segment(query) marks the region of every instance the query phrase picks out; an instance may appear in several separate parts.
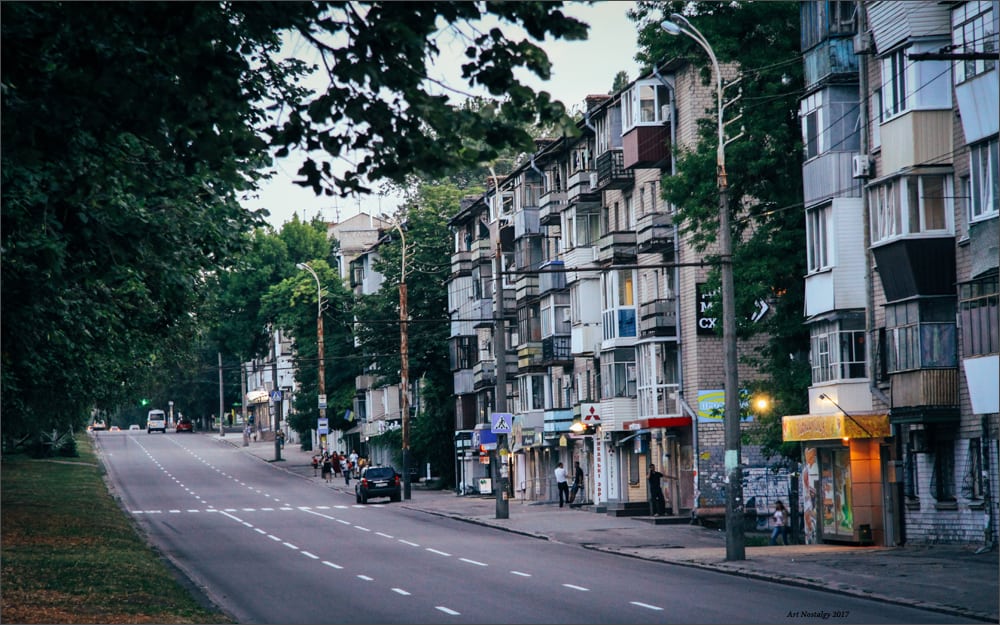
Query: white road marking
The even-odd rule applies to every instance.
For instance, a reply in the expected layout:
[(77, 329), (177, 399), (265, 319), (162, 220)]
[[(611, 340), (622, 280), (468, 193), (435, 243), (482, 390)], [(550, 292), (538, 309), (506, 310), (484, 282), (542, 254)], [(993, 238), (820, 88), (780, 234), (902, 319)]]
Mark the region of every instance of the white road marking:
[(306, 556), (312, 559), (319, 559), (319, 556), (317, 556), (307, 551), (302, 550), (301, 553)]
[(343, 567), (334, 563), (325, 560), (321, 563), (329, 567), (336, 569), (342, 569)]
[(349, 525), (351, 525), (352, 524), (348, 521), (340, 519), (337, 519), (338, 522), (342, 524)]
[(274, 511), (274, 508), (268, 507), (263, 507), (265, 508), (261, 508), (261, 511)]
[(374, 581), (374, 578), (364, 575), (359, 574), (356, 576), (360, 579), (367, 581)]
[(255, 531), (260, 534), (264, 535), (268, 534), (263, 530), (259, 528), (255, 528)]
[(398, 541), (404, 544), (415, 547), (419, 547), (420, 545), (416, 543), (412, 542), (402, 539), (398, 539)]
[(576, 590), (585, 592), (589, 591), (589, 589), (584, 587), (578, 586), (571, 584), (561, 584), (565, 587)]
[(431, 548), (426, 548), (427, 551), (438, 554), (444, 556), (449, 557), (452, 555), (451, 554), (438, 550)]
[(465, 558), (460, 558), (461, 561), (480, 566), (484, 567), (489, 566), (485, 563)]
[(526, 577), (531, 577), (532, 575), (530, 574), (518, 571), (513, 570), (509, 573), (519, 576)]
[(405, 596), (409, 596), (411, 593), (399, 588), (391, 588), (392, 591)]
[(362, 531), (369, 532), (371, 532), (371, 530), (362, 526), (355, 525), (354, 527)]
[(458, 612), (443, 606), (436, 606), (436, 609), (450, 615), (460, 615), (460, 613)]
[(277, 542), (282, 542), (280, 538), (271, 534), (266, 535), (271, 539)]
[(192, 513), (196, 513), (200, 511), (201, 510), (195, 509), (187, 509), (187, 512)]
[(662, 611), (663, 608), (656, 606), (639, 602), (633, 601), (632, 600), (631, 604), (641, 607), (657, 611)]
[(393, 538), (393, 536), (382, 532), (376, 532), (376, 535), (391, 539)]

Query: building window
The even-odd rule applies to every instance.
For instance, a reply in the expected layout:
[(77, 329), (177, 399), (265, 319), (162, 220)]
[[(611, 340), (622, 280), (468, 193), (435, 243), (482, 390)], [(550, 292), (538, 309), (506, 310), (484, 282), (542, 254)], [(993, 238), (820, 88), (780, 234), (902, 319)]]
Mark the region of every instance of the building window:
[(828, 205), (820, 208), (807, 211), (806, 217), (807, 253), (808, 269), (810, 273), (827, 269), (833, 266), (830, 251), (830, 241), (829, 234), (832, 230), (832, 208)]
[(930, 486), (933, 497), (939, 502), (950, 502), (955, 501), (955, 493), (954, 466), (955, 462), (954, 441), (950, 440), (939, 440), (934, 443), (934, 466)]
[(906, 74), (908, 69), (906, 55), (906, 48), (895, 51), (881, 60), (882, 90), (883, 119), (889, 119), (907, 110)]
[(980, 438), (971, 438), (969, 441), (967, 462), (963, 480), (962, 491), (962, 496), (967, 499), (972, 500), (979, 500), (983, 499), (984, 493), (984, 477), (982, 471), (982, 455), (983, 451)]
[(856, 379), (866, 377), (866, 335), (864, 329), (864, 319), (859, 316), (836, 321), (814, 324), (811, 328), (811, 346), (812, 380), (814, 384), (841, 379)]
[(615, 397), (636, 397), (637, 388), (636, 373), (635, 352), (634, 348), (621, 348), (601, 354), (601, 371), (602, 399), (609, 399)]
[(541, 340), (541, 331), (539, 303), (534, 303), (519, 307), (517, 311), (518, 319), (518, 335), (520, 341), (527, 342), (537, 342)]
[(1000, 211), (1000, 193), (997, 188), (1000, 184), (1000, 176), (998, 176), (998, 139), (993, 140), (978, 144), (970, 148), (970, 187), (969, 216), (970, 222), (997, 216)]
[(954, 299), (948, 298), (936, 298), (911, 301), (886, 306), (886, 321), (885, 342), (887, 371), (891, 373), (917, 369), (936, 368), (951, 368), (957, 366), (957, 349)]
[[(990, 0), (978, 0), (962, 3), (952, 11), (952, 26), (954, 53), (996, 53), (998, 49), (998, 39), (994, 27), (994, 17)], [(960, 83), (991, 70), (996, 66), (996, 59), (979, 59), (975, 60), (959, 60), (954, 63), (955, 84)]]
[(536, 411), (544, 409), (544, 375), (525, 375), (518, 377), (518, 412)]
[(808, 96), (801, 101), (799, 114), (801, 119), (804, 157), (807, 161), (825, 151), (821, 143), (823, 138), (821, 113), (823, 92), (818, 92)]
[(959, 316), (962, 333), (962, 350), (965, 357), (1000, 353), (1000, 305), (998, 305), (998, 276), (995, 275), (959, 285)]
[(452, 370), (472, 369), (478, 360), (478, 344), (477, 337), (473, 336), (459, 336), (452, 339), (451, 346), (451, 366)]
[(605, 273), (603, 279), (603, 325), (604, 339), (610, 339), (637, 336), (635, 296), (634, 292), (635, 276), (634, 270), (618, 270)]
[(873, 187), (870, 192), (872, 244), (907, 235), (948, 233), (953, 231), (952, 221), (953, 197), (951, 176), (940, 174), (926, 174), (899, 177)]

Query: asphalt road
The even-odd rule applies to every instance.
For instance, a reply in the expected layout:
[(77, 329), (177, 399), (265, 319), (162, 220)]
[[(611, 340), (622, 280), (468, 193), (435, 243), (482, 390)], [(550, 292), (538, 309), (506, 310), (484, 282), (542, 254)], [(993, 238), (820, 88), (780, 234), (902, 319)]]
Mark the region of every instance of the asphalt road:
[(926, 611), (592, 551), (573, 545), (549, 542), (420, 512), (381, 500), (362, 506), (352, 496), (321, 487), (264, 463), (213, 437), (196, 434), (149, 434), (142, 432), (103, 432), (97, 437), (113, 489), (156, 546), (219, 606), (241, 623), (897, 623), (969, 622)]

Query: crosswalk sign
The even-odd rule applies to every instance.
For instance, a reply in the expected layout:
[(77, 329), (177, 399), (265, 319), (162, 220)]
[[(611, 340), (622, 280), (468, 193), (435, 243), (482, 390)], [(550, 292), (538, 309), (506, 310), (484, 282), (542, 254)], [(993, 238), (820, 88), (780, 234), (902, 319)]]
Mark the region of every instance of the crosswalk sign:
[(510, 434), (512, 431), (513, 419), (513, 415), (509, 413), (491, 413), (491, 432), (499, 434)]

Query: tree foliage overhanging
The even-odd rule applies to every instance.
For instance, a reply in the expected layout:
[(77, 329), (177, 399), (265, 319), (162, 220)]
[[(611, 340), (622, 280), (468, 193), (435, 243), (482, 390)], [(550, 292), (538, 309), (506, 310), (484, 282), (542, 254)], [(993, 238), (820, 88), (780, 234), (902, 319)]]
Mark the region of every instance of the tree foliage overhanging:
[[(93, 406), (133, 405), (172, 365), (184, 362), (200, 329), (210, 277), (244, 256), (263, 217), (240, 208), (243, 194), (252, 192), (277, 153), (310, 150), (300, 181), (320, 193), (366, 191), (366, 180), (403, 180), (415, 171), (435, 176), (486, 159), (501, 149), (531, 147), (524, 121), (560, 122), (566, 109), (544, 92), (536, 93), (513, 75), (518, 67), (547, 78), (550, 66), (544, 52), (529, 39), (509, 39), (501, 28), (519, 24), (533, 40), (585, 38), (587, 26), (562, 14), (559, 2), (478, 3), (458, 2), (394, 3), (303, 2), (217, 3), (51, 3), (7, 2), (2, 4), (2, 283), (2, 405), (5, 434), (80, 424)], [(469, 107), (457, 110), (425, 81), (443, 27), (467, 37), (463, 81), (503, 99), (502, 115), (484, 115)], [(320, 50), (328, 86), (314, 94), (302, 87), (310, 66), (298, 60), (279, 60), (283, 34), (295, 31)], [(243, 358), (259, 347), (259, 329), (216, 349)], [(336, 170), (338, 159), (353, 158), (361, 148), (370, 150), (346, 172)]]

